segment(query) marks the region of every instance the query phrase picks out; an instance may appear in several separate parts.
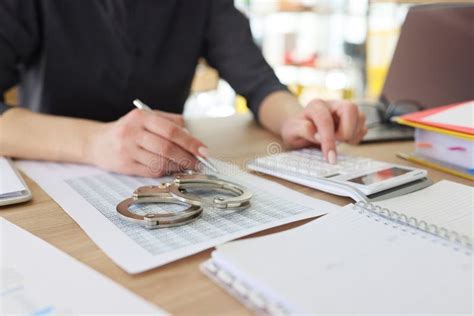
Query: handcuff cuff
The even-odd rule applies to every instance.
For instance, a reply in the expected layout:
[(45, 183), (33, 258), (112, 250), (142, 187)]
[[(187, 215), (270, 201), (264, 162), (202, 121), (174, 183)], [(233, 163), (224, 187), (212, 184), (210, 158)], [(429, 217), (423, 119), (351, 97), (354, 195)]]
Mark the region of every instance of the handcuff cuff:
[[(252, 193), (242, 186), (219, 178), (215, 176), (195, 173), (189, 173), (185, 174), (176, 174), (174, 178), (173, 182), (156, 185), (144, 186), (138, 188), (133, 192), (133, 196), (124, 200), (117, 205), (116, 209), (120, 217), (128, 221), (141, 223), (145, 228), (150, 229), (172, 227), (188, 224), (200, 217), (203, 212), (204, 208), (211, 208), (230, 211), (239, 211), (248, 208), (252, 197)], [(176, 204), (189, 207), (177, 213), (172, 212), (168, 212), (140, 215), (132, 212), (128, 209), (133, 205), (140, 204), (149, 204), (151, 203)], [(188, 192), (189, 189), (209, 189), (228, 192), (236, 195), (231, 197), (223, 196), (216, 196), (210, 201), (201, 198)]]

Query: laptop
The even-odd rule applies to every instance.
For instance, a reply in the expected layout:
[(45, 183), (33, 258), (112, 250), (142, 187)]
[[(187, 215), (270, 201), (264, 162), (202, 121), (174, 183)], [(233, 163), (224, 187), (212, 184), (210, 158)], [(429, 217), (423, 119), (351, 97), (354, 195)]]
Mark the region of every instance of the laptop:
[(406, 17), (383, 88), (381, 95), (377, 104), (361, 104), (360, 107), (367, 117), (368, 134), (364, 137), (363, 142), (413, 139), (413, 129), (401, 126), (391, 122), (392, 117), (412, 112), (474, 99), (474, 4), (436, 4), (432, 5), (413, 6), (409, 11)]

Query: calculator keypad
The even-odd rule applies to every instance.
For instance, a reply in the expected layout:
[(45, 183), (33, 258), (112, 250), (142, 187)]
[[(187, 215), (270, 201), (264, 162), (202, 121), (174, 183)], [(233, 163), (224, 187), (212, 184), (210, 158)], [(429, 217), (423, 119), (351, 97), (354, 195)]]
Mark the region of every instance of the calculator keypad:
[(357, 172), (375, 169), (383, 163), (366, 158), (341, 155), (338, 156), (338, 163), (333, 165), (325, 161), (321, 151), (316, 149), (308, 148), (299, 150), (287, 152), (260, 158), (255, 161), (255, 164), (263, 167), (272, 169), (279, 172), (287, 172), (307, 177), (333, 177), (339, 175), (351, 174)]

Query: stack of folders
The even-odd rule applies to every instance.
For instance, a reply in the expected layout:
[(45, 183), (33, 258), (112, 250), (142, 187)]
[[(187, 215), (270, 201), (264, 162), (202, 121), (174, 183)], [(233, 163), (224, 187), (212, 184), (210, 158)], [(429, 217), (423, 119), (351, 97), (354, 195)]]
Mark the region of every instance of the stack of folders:
[(339, 209), (307, 224), (291, 230), (262, 237), (231, 242), (218, 247), (212, 254), (212, 258), (201, 266), (202, 271), (225, 290), (258, 314), (319, 314), (340, 313), (363, 314), (472, 314), (473, 285), (472, 260), (472, 225), (474, 188), (446, 181), (442, 181), (426, 189), (400, 197), (372, 204), (357, 203)]
[(474, 101), (470, 101), (463, 103), (431, 109), (402, 116), (396, 119), (398, 123), (411, 126), (416, 128), (415, 137), (415, 142), (416, 148), (414, 154), (406, 155), (404, 158), (472, 180), (474, 180)]

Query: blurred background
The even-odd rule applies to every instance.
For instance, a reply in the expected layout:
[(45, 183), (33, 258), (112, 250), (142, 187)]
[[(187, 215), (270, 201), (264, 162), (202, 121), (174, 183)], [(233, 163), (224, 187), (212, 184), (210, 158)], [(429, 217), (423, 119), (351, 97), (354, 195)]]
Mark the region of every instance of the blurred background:
[[(235, 0), (235, 6), (249, 18), (254, 39), (262, 51), (267, 61), (274, 69), (279, 79), (285, 84), (299, 97), (301, 104), (305, 105), (313, 98), (321, 98), (359, 100), (375, 100), (379, 96), (398, 39), (399, 33), (409, 7), (413, 5), (447, 1), (416, 1), (338, 0)], [(236, 94), (225, 81), (219, 78), (217, 72), (205, 65), (205, 60), (198, 66), (192, 92), (185, 108), (186, 117), (223, 116), (247, 112), (246, 100)]]

